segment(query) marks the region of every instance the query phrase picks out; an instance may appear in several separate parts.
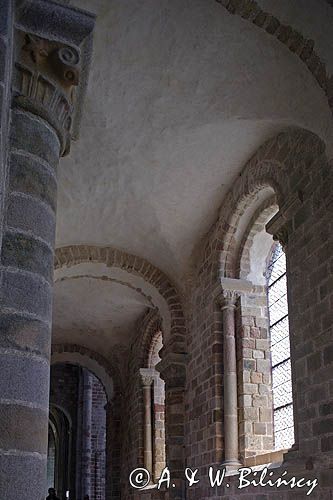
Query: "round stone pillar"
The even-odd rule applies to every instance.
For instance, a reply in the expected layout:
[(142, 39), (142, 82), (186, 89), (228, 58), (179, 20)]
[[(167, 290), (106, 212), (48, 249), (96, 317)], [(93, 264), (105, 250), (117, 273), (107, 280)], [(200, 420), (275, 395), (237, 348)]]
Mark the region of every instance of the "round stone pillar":
[(223, 341), (224, 363), (224, 370), (223, 374), (224, 386), (224, 443), (225, 458), (223, 464), (226, 467), (235, 468), (241, 465), (238, 459), (239, 455), (238, 430), (238, 406), (237, 401), (238, 397), (237, 386), (237, 369), (236, 352), (235, 329), (235, 309), (238, 296), (237, 292), (229, 290), (225, 290), (221, 302), (221, 306), (223, 318)]
[[(51, 319), (57, 186), (57, 169), (60, 156), (68, 151), (74, 114), (73, 95), (83, 93), (79, 90), (79, 77), (82, 61), (80, 49), (90, 38), (94, 22), (90, 16), (70, 8), (45, 0), (31, 1), (16, 3), (15, 18), (11, 121), (6, 186), (5, 220), (2, 236), (0, 281), (0, 499), (15, 500), (20, 497), (39, 500), (45, 498), (48, 430), (49, 380), (49, 360), (51, 341)], [(75, 33), (75, 41), (70, 37)]]

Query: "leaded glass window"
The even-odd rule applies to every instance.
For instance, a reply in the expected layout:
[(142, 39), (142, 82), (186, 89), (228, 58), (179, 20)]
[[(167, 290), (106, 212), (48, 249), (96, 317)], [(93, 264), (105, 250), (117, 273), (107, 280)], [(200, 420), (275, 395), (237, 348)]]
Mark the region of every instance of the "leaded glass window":
[(268, 278), (268, 302), (271, 346), (272, 368), (272, 375), (274, 440), (275, 450), (290, 448), (294, 442), (294, 433), (293, 410), (290, 353), (290, 347), (288, 313), (286, 272), (286, 260), (285, 255), (280, 244), (276, 244), (272, 256), (268, 269), (267, 280)]

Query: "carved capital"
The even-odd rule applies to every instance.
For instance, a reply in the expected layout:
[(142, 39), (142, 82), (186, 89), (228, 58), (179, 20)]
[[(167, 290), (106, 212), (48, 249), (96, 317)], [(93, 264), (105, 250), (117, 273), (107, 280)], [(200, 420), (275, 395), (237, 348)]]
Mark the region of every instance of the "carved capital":
[(140, 377), (143, 387), (149, 387), (152, 385), (154, 378), (154, 376), (151, 369), (140, 369), (139, 374), (140, 372)]
[(94, 20), (90, 14), (47, 0), (42, 1), (38, 0), (28, 1), (18, 7), (15, 37), (15, 60), (13, 82), (13, 104), (39, 116), (48, 122), (55, 130), (60, 140), (62, 156), (68, 153), (74, 130), (73, 123), (78, 115), (85, 88), (89, 60), (88, 53), (91, 48), (91, 38)]
[(236, 303), (241, 294), (240, 293), (239, 291), (235, 290), (227, 289), (223, 289), (218, 299), (219, 304), (222, 310), (236, 307)]

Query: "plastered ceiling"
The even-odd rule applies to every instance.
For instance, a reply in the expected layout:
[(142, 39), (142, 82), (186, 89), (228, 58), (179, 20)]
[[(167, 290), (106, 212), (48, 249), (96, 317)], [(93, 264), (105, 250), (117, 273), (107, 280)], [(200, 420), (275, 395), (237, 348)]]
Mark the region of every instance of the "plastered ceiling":
[[(322, 137), (332, 152), (332, 116), (324, 93), (304, 64), (275, 39), (255, 26), (229, 13), (213, 0), (74, 0), (73, 5), (97, 13), (97, 20), (89, 85), (84, 109), (79, 141), (73, 144), (70, 156), (62, 160), (60, 166), (56, 247), (75, 244), (109, 245), (144, 258), (169, 275), (180, 288), (193, 260), (194, 250), (216, 219), (219, 208), (228, 189), (247, 161), (264, 141), (287, 126), (294, 125), (310, 129)], [(55, 282), (54, 342), (75, 334), (84, 345), (86, 335), (102, 336), (95, 343), (96, 349), (117, 344), (128, 345), (137, 319), (148, 305), (125, 285), (84, 277)], [(328, 4), (324, 1), (317, 12), (309, 1), (308, 8), (319, 38), (319, 20)], [(322, 28), (319, 46), (325, 59), (325, 27)], [(309, 16), (304, 16), (304, 1), (301, 28), (309, 31)], [(287, 17), (286, 2), (281, 2), (281, 15)], [(293, 16), (296, 6), (292, 2)]]

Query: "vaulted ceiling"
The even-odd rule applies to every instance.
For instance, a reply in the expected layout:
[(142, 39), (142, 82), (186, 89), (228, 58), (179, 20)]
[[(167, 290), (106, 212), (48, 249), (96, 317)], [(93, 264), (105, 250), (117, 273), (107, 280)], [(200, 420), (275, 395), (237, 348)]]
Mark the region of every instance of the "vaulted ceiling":
[[(56, 245), (109, 245), (146, 259), (167, 274), (181, 288), (195, 256), (196, 249), (215, 220), (223, 198), (246, 162), (264, 141), (287, 126), (298, 126), (312, 130), (326, 141), (329, 151), (333, 151), (333, 129), (332, 114), (325, 94), (305, 64), (283, 44), (260, 28), (236, 15), (232, 15), (220, 4), (212, 0), (74, 0), (73, 5), (97, 13), (97, 20), (90, 77), (78, 143), (73, 144), (70, 156), (62, 160), (60, 167)], [(90, 274), (57, 281), (55, 285), (54, 340), (74, 335), (84, 344), (86, 335), (102, 335), (96, 345), (100, 351), (105, 345), (128, 344), (133, 332), (135, 321), (149, 304), (125, 284), (97, 280)], [(329, 27), (333, 21), (333, 9), (323, 0), (262, 0), (257, 4), (287, 24), (294, 22), (304, 37), (314, 39), (319, 55), (333, 74), (333, 39)]]

